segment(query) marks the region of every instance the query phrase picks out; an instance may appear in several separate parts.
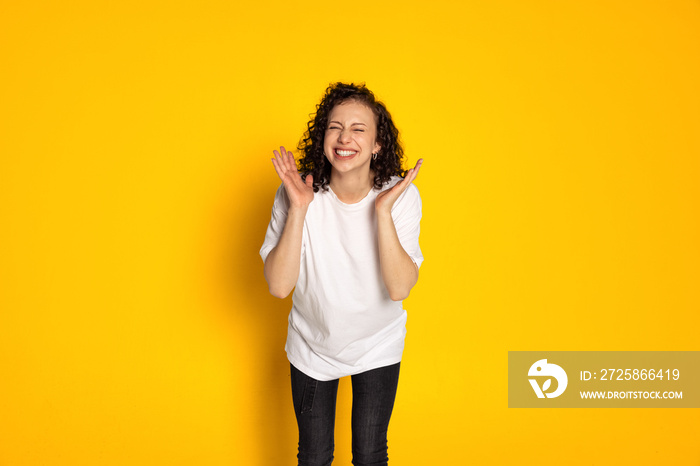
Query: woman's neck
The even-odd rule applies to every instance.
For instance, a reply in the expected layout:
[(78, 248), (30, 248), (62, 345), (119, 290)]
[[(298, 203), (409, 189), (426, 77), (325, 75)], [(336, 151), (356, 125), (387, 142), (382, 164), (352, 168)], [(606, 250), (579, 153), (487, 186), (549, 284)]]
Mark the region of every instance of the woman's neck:
[(356, 203), (365, 198), (374, 185), (374, 172), (370, 170), (367, 175), (360, 175), (348, 173), (344, 175), (336, 172), (332, 172), (329, 185), (335, 194), (343, 203), (350, 204)]

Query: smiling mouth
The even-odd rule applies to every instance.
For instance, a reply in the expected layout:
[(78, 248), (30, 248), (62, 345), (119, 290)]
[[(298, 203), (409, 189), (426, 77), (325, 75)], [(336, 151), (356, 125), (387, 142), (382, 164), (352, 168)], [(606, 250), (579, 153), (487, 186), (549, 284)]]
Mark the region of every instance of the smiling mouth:
[(334, 151), (337, 158), (342, 160), (351, 158), (357, 154), (357, 151), (345, 150), (341, 150), (337, 149)]

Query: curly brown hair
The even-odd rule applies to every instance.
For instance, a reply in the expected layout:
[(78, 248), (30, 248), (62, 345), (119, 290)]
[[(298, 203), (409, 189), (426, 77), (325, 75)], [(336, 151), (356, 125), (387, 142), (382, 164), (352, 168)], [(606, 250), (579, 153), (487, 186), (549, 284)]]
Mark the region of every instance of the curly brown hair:
[(338, 82), (329, 85), (320, 103), (316, 108), (316, 112), (307, 124), (308, 128), (298, 145), (297, 149), (303, 155), (298, 162), (298, 166), (304, 180), (309, 173), (313, 176), (313, 188), (316, 193), (319, 189), (328, 190), (331, 173), (331, 165), (324, 154), (324, 139), (330, 113), (336, 105), (349, 101), (356, 101), (367, 105), (374, 113), (377, 123), (377, 141), (381, 147), (376, 160), (372, 159), (370, 163), (370, 169), (375, 173), (374, 182), (374, 187), (379, 189), (393, 176), (399, 176), (404, 177), (406, 171), (402, 168), (404, 157), (403, 149), (399, 139), (399, 133), (389, 113), (383, 103), (377, 100), (372, 92), (362, 83), (357, 85)]

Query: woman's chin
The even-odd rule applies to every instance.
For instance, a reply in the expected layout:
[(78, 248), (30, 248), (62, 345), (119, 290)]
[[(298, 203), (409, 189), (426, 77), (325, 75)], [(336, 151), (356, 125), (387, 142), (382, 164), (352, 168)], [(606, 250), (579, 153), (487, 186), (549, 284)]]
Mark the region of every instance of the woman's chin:
[(332, 163), (333, 171), (339, 174), (350, 174), (354, 173), (361, 174), (365, 173), (369, 174), (370, 170), (370, 166), (369, 163), (365, 164), (349, 163), (334, 161), (336, 162)]

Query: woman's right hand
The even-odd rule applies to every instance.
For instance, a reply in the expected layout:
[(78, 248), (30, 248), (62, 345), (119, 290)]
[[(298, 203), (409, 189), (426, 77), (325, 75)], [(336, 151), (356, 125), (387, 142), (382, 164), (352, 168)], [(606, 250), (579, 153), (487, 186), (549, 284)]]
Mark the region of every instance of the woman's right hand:
[(292, 152), (287, 152), (282, 145), (279, 151), (273, 151), (275, 157), (272, 162), (277, 173), (284, 185), (291, 204), (290, 207), (305, 208), (312, 202), (314, 197), (313, 184), (313, 178), (311, 174), (308, 174), (304, 183), (298, 171)]

